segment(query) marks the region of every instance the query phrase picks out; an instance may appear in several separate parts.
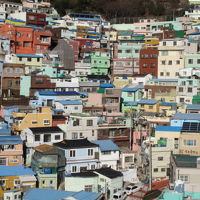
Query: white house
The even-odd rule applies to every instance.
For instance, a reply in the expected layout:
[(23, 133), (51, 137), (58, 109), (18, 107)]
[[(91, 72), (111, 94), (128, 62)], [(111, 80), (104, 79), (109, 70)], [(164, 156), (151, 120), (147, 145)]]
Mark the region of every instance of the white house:
[(92, 116), (91, 116), (87, 114), (79, 113), (81, 114), (71, 114), (69, 118), (68, 117), (68, 122), (65, 124), (60, 124), (58, 125), (60, 129), (62, 129), (65, 133), (65, 139), (79, 139), (88, 138), (88, 140), (97, 140), (97, 132), (98, 126), (97, 121), (98, 123), (98, 117)]
[(30, 164), (31, 160), (31, 156), (32, 156), (34, 152), (33, 147), (40, 146), (38, 145), (45, 144), (51, 145), (54, 143), (62, 141), (64, 137), (64, 134), (62, 130), (58, 127), (38, 127), (36, 128), (27, 128), (23, 131), (22, 132), (21, 136), (22, 140), (24, 140), (26, 147), (26, 164)]
[(64, 101), (59, 101), (55, 102), (56, 109), (61, 109), (63, 110), (65, 114), (78, 113), (82, 113), (83, 111), (83, 106), (81, 100), (62, 100)]
[(101, 168), (102, 167), (111, 167), (111, 168), (116, 170), (117, 168), (117, 163), (119, 162), (120, 156), (120, 148), (111, 140), (94, 140), (96, 141), (91, 141), (94, 143), (98, 145), (99, 145), (100, 149), (99, 159)]

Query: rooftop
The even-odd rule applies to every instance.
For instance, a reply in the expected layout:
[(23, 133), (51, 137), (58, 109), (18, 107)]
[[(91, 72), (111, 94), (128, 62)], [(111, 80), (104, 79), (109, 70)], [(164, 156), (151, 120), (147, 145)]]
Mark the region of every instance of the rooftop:
[(120, 151), (120, 148), (111, 140), (94, 140), (96, 141), (91, 141), (94, 143), (98, 145), (99, 145), (100, 149), (102, 152), (107, 151)]
[(42, 133), (58, 133), (63, 132), (59, 127), (55, 126), (56, 127), (43, 127), (29, 128), (32, 132), (33, 134)]
[(94, 170), (98, 173), (111, 179), (114, 178), (121, 177), (124, 175), (122, 173), (111, 168), (102, 168)]
[(126, 86), (123, 88), (122, 89), (123, 92), (135, 92), (139, 90), (139, 89), (143, 89), (145, 87), (142, 85), (136, 85), (138, 86), (132, 85), (128, 85), (130, 86)]
[(63, 105), (82, 105), (82, 102), (79, 100), (63, 100), (59, 101), (56, 101), (62, 104)]
[(38, 55), (24, 54), (16, 54), (17, 57), (23, 57), (28, 58), (26, 57), (33, 58), (43, 58), (43, 56)]
[(72, 149), (83, 148), (94, 147), (98, 147), (98, 145), (91, 142), (86, 138), (84, 139), (68, 140), (64, 140), (60, 142), (56, 143), (54, 143), (55, 146), (65, 149)]
[(172, 120), (178, 119), (176, 120), (200, 120), (200, 114), (196, 113), (176, 113), (172, 118)]
[(2, 166), (4, 165), (0, 166), (0, 174), (1, 178), (3, 176), (13, 176), (28, 175), (35, 175), (35, 171), (34, 173), (31, 168), (26, 167), (22, 165), (10, 166)]
[(81, 191), (77, 192), (67, 191), (63, 191), (44, 189), (36, 188), (32, 188), (27, 191), (29, 192), (26, 192), (23, 198), (25, 200), (41, 200), (45, 199), (52, 200), (59, 200), (67, 198), (73, 198), (77, 200), (96, 200), (100, 198), (101, 194), (91, 192)]
[(177, 104), (173, 102), (172, 102), (163, 102), (159, 105), (162, 106), (172, 106)]
[(70, 176), (75, 177), (87, 177), (85, 178), (90, 177), (95, 177), (99, 176), (95, 173), (90, 171), (86, 171), (86, 172), (75, 173), (71, 173)]
[(23, 142), (20, 136), (18, 135), (11, 135), (9, 136), (0, 136), (0, 144), (23, 144)]
[(174, 158), (175, 162), (177, 167), (184, 168), (197, 168), (197, 159), (200, 158), (200, 156), (196, 156), (184, 155), (178, 155), (178, 154), (176, 155), (175, 153)]
[(200, 104), (189, 104), (188, 106), (187, 104), (186, 110), (200, 110)]
[(159, 100), (151, 99), (143, 99), (139, 101), (138, 104), (146, 104), (153, 105), (159, 102), (157, 101)]
[(77, 95), (75, 96), (80, 95), (78, 92), (74, 91), (61, 92), (53, 91), (39, 91), (39, 93), (38, 91), (39, 95), (50, 96), (72, 96)]
[(156, 130), (155, 128), (156, 131), (160, 131), (175, 132), (181, 132), (182, 127), (172, 126), (156, 126)]

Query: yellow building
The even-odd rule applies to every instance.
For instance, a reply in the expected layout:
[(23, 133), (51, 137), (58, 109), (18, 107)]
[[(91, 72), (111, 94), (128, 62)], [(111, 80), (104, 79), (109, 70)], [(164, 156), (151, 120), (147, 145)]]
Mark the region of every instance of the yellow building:
[(22, 131), (27, 128), (42, 127), (51, 127), (52, 125), (52, 117), (51, 108), (49, 107), (41, 107), (39, 110), (39, 111), (31, 113), (13, 113), (12, 118), (13, 116), (13, 124), (12, 129), (15, 134), (20, 134), (21, 132)]
[(125, 77), (114, 77), (113, 83), (115, 86), (115, 88), (124, 88), (125, 86), (131, 84), (129, 83), (133, 83), (132, 82), (133, 77), (126, 77), (126, 79), (123, 78)]
[(175, 114), (177, 109), (176, 103), (170, 102), (162, 102), (159, 107), (159, 112), (162, 113), (166, 114), (166, 116), (171, 116)]
[(30, 188), (35, 188), (36, 186), (36, 182), (35, 173), (29, 168), (22, 165), (14, 166), (2, 166), (4, 165), (0, 166), (0, 185), (1, 183), (0, 192), (0, 199), (3, 198), (5, 192), (12, 191), (21, 190), (19, 191), (25, 192)]
[(146, 47), (149, 46), (158, 46), (159, 44), (159, 39), (157, 38), (145, 38), (144, 41), (144, 43)]
[(138, 104), (138, 110), (146, 112), (155, 112), (153, 113), (159, 112), (159, 108), (160, 102), (159, 100), (149, 99), (143, 99), (139, 101)]
[(17, 26), (25, 26), (26, 24), (26, 22), (22, 20), (14, 19), (6, 19), (5, 22), (7, 24), (11, 24)]
[(117, 41), (117, 31), (110, 31), (109, 36), (110, 34), (109, 39), (110, 37), (110, 41)]

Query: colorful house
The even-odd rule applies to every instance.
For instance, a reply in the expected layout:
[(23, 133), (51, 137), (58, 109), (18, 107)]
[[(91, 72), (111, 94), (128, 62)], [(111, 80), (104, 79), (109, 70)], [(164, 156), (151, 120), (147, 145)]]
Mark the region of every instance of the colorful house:
[(159, 108), (160, 102), (159, 100), (149, 99), (141, 99), (138, 103), (138, 110), (146, 112), (159, 112)]
[(36, 182), (35, 173), (29, 168), (22, 165), (17, 165), (19, 166), (0, 166), (0, 181), (1, 185), (0, 190), (0, 197), (3, 198), (5, 192), (11, 191), (11, 192), (15, 190), (19, 190), (23, 192), (26, 192), (28, 189), (37, 187), (36, 186)]
[(16, 165), (22, 165), (23, 163), (23, 142), (20, 136), (15, 135), (11, 135), (9, 136), (0, 136), (0, 165), (9, 165), (7, 166)]

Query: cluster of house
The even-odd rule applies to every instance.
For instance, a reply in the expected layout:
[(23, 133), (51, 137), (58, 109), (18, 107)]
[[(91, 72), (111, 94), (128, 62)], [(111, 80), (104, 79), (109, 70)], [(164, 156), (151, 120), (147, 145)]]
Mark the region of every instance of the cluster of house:
[[(200, 190), (200, 134), (200, 48), (199, 44), (200, 36), (200, 6), (200, 2), (193, 0), (189, 3), (196, 5), (184, 13), (184, 17), (178, 17), (172, 21), (158, 21), (154, 19), (142, 19), (138, 22), (130, 24), (111, 24), (98, 14), (70, 13), (61, 18), (55, 9), (51, 7), (50, 0), (22, 0), (22, 3), (0, 2), (0, 152), (0, 199), (15, 200), (30, 200), (46, 199), (48, 195), (51, 200), (69, 199), (86, 200), (113, 199), (113, 195), (124, 187), (124, 182), (131, 182), (169, 179), (170, 183), (180, 180), (184, 181), (185, 191), (196, 195)], [(167, 199), (167, 192), (159, 199)]]

